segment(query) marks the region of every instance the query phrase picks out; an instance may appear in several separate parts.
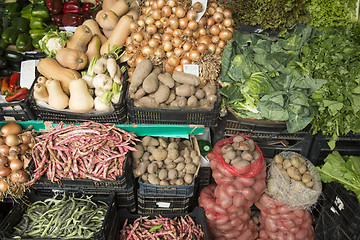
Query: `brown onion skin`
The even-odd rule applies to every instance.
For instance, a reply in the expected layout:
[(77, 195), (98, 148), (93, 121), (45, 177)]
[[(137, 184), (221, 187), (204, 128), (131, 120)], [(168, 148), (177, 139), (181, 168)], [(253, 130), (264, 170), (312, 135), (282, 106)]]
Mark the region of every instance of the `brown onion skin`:
[(0, 155), (8, 156), (9, 155), (9, 151), (10, 147), (5, 144), (4, 145), (0, 145)]
[(21, 125), (13, 121), (11, 121), (7, 123), (0, 129), (2, 136), (7, 137), (9, 135), (16, 135), (21, 133), (23, 129), (22, 129)]
[(19, 159), (15, 160), (14, 160), (10, 162), (9, 166), (12, 171), (16, 171), (22, 169), (23, 167), (23, 162)]
[(21, 142), (20, 138), (16, 135), (8, 135), (5, 140), (6, 145), (11, 146), (9, 147), (19, 145)]
[(5, 177), (11, 174), (11, 172), (12, 172), (10, 168), (6, 167), (0, 167), (0, 177)]
[(2, 155), (0, 155), (0, 167), (1, 167), (5, 166), (8, 162), (8, 158), (6, 156)]
[(9, 186), (7, 182), (3, 180), (0, 180), (0, 192), (6, 192), (8, 190)]
[(23, 170), (17, 170), (19, 171), (15, 171), (10, 174), (10, 177), (11, 181), (21, 183), (26, 183), (29, 179), (29, 174)]

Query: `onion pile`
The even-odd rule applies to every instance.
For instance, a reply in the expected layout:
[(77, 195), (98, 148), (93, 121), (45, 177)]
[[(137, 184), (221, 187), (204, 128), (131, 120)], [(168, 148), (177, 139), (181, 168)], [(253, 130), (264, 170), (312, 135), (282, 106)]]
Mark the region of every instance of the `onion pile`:
[(29, 181), (29, 173), (25, 169), (28, 165), (30, 161), (30, 153), (31, 149), (34, 145), (34, 139), (31, 131), (23, 131), (22, 126), (15, 122), (9, 122), (0, 129), (1, 134), (0, 141), (0, 201), (6, 194), (10, 194), (12, 196), (19, 197), (23, 194), (26, 189), (25, 183)]
[(190, 1), (160, 0), (146, 0), (142, 9), (142, 13), (137, 22), (131, 26), (131, 34), (127, 39), (125, 52), (121, 60), (128, 63), (130, 67), (129, 74), (131, 74), (138, 63), (142, 60), (150, 58), (155, 65), (163, 65), (166, 72), (183, 71), (183, 64), (193, 64), (200, 60), (203, 54), (214, 54), (221, 55), (225, 47), (228, 40), (232, 39), (233, 31), (232, 27), (234, 23), (231, 11), (224, 8), (214, 1), (210, 1), (204, 15), (197, 23), (197, 13), (201, 11), (203, 7), (199, 1), (192, 5)]

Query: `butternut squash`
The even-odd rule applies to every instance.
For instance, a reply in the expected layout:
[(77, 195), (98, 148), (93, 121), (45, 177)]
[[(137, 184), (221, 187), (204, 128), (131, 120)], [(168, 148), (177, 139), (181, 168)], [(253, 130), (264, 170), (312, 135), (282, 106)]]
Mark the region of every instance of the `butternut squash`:
[(46, 87), (44, 83), (39, 83), (39, 82), (35, 84), (33, 90), (34, 88), (34, 91), (33, 96), (35, 100), (39, 100), (44, 102), (47, 103), (48, 103), (49, 94), (48, 93)]
[(81, 74), (75, 70), (67, 68), (62, 67), (54, 58), (46, 57), (48, 58), (41, 58), (37, 66), (37, 69), (41, 75), (45, 76), (48, 80), (49, 79), (51, 78), (59, 81), (63, 90), (66, 94), (69, 94), (69, 84), (71, 80), (76, 79), (81, 77)]
[(56, 59), (59, 63), (61, 66), (76, 70), (80, 70), (84, 69), (87, 65), (88, 63), (88, 59), (87, 55), (79, 50), (68, 48), (67, 47), (59, 50), (58, 51), (56, 55)]
[(69, 86), (70, 92), (69, 109), (73, 112), (83, 113), (86, 112), (90, 111), (94, 106), (94, 101), (88, 90), (87, 84), (85, 80), (81, 78), (79, 78), (71, 81)]
[(102, 33), (97, 22), (95, 21), (97, 20), (92, 19), (88, 19), (84, 21), (83, 24), (84, 25), (88, 26), (92, 32), (93, 36), (96, 35), (98, 35), (101, 41), (101, 44), (105, 43), (107, 39)]
[(61, 110), (66, 108), (68, 106), (69, 102), (69, 98), (64, 92), (59, 81), (54, 79), (48, 79), (45, 84), (48, 92), (49, 94), (48, 103), (49, 105), (57, 110)]
[(128, 12), (127, 11), (126, 15), (131, 17), (136, 21), (138, 20), (139, 16), (139, 10), (136, 8), (130, 8)]
[(101, 41), (99, 36), (95, 34), (90, 42), (89, 41), (88, 48), (86, 54), (88, 59), (88, 63), (90, 63), (93, 58), (96, 57), (96, 58), (100, 58), (101, 54), (100, 55)]
[(85, 25), (81, 25), (76, 28), (76, 29), (73, 36), (67, 41), (66, 47), (79, 50), (85, 53), (87, 49), (87, 45), (91, 39), (93, 34), (92, 33), (91, 29), (87, 26)]
[(110, 37), (113, 30), (109, 30), (103, 29), (104, 35), (107, 36), (108, 39)]
[(135, 21), (129, 16), (125, 15), (120, 18), (120, 19), (107, 41), (103, 44), (100, 50), (100, 53), (103, 54), (107, 53), (109, 48), (111, 52), (111, 49), (116, 45), (117, 45), (122, 48), (126, 40), (130, 33), (130, 25)]
[(106, 10), (112, 7), (118, 0), (103, 0), (102, 7), (103, 10)]
[(119, 0), (108, 9), (112, 11), (120, 18), (121, 17), (128, 12), (129, 8), (129, 6), (127, 2), (125, 1), (127, 0)]
[(103, 30), (113, 30), (118, 22), (119, 21), (119, 17), (111, 10), (100, 10), (96, 15), (96, 21)]

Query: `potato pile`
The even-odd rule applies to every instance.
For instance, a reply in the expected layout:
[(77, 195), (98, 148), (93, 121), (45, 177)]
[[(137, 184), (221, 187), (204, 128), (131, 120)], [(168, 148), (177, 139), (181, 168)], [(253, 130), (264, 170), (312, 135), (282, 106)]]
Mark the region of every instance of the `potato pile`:
[(299, 183), (309, 188), (313, 187), (315, 183), (312, 181), (312, 177), (310, 172), (307, 168), (305, 159), (299, 155), (293, 154), (288, 158), (284, 159), (281, 155), (278, 154), (274, 156), (275, 165), (280, 171), (284, 176), (287, 176), (295, 180)]
[(136, 178), (140, 176), (143, 182), (152, 184), (165, 186), (170, 185), (188, 185), (194, 182), (194, 176), (197, 172), (201, 159), (199, 153), (195, 150), (190, 140), (182, 140), (178, 138), (170, 138), (160, 137), (156, 138), (149, 136), (142, 137), (141, 143), (138, 143), (135, 147), (137, 151), (132, 152), (133, 160), (133, 173)]
[(212, 109), (214, 108), (214, 104), (218, 99), (216, 86), (209, 83), (202, 87), (200, 87), (201, 83), (200, 79), (195, 75), (182, 72), (174, 71), (172, 74), (168, 73), (162, 73), (160, 68), (154, 67), (150, 60), (142, 60), (137, 66), (131, 78), (131, 83), (129, 87), (129, 96), (134, 99), (134, 103), (135, 107), (144, 107), (155, 108), (159, 107), (164, 108), (189, 108)]
[(245, 140), (243, 136), (238, 136), (234, 138), (233, 139), (233, 143), (228, 143), (230, 144), (225, 145), (221, 148), (222, 156), (225, 162), (235, 167), (244, 167), (254, 162), (259, 158), (260, 154), (259, 152), (255, 151), (255, 145), (253, 140), (251, 139)]

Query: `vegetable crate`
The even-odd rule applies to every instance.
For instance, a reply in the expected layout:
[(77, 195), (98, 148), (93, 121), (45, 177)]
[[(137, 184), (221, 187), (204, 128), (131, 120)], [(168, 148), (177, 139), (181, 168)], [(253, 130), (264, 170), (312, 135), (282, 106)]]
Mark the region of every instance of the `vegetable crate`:
[(30, 107), (29, 103), (27, 99), (20, 101), (8, 102), (4, 102), (0, 103), (0, 121), (16, 120), (23, 121), (35, 119), (34, 114)]
[(138, 214), (154, 214), (177, 213), (185, 213), (192, 209), (190, 205), (193, 201), (192, 197), (165, 196), (153, 195), (143, 195), (138, 190), (138, 198), (137, 196), (138, 201), (137, 208)]
[[(0, 234), (0, 239), (5, 240), (15, 239), (8, 236), (12, 233), (14, 227), (21, 221), (29, 203), (33, 203), (37, 201), (42, 201), (49, 198), (49, 196), (43, 196), (30, 193), (27, 199), (27, 202), (17, 203), (12, 211), (7, 217), (5, 222), (1, 225)], [(106, 203), (109, 207), (106, 214), (105, 219), (99, 232), (95, 233), (91, 239), (98, 240), (103, 240), (107, 239), (111, 233), (111, 227), (116, 215), (115, 194), (111, 194), (106, 196), (101, 197), (93, 196), (91, 201), (98, 202), (102, 201)], [(82, 196), (82, 194), (78, 192), (76, 195), (78, 197)], [(62, 198), (62, 194), (58, 194), (58, 198)], [(44, 240), (51, 239), (53, 238), (40, 238)], [(51, 197), (53, 197), (55, 193), (53, 193)], [(23, 239), (28, 239), (26, 238), (20, 238)]]
[(4, 224), (3, 221), (9, 213), (13, 208), (14, 206), (13, 202), (7, 201), (2, 201), (4, 202), (0, 202), (0, 228), (1, 230), (1, 225)]
[(121, 188), (126, 189), (129, 181), (132, 177), (131, 166), (130, 167), (131, 161), (126, 157), (123, 167), (123, 175), (117, 176), (117, 179), (115, 181), (105, 180), (98, 181), (89, 179), (77, 179), (73, 180), (69, 179), (62, 179), (58, 182), (51, 182), (47, 177), (43, 177), (36, 181), (33, 186), (35, 188), (43, 188), (41, 189), (51, 188), (55, 186), (62, 187), (77, 187), (86, 189), (87, 188), (94, 188), (100, 190), (116, 188)]
[(284, 122), (273, 122), (257, 120), (249, 120), (239, 119), (230, 114), (229, 114), (221, 120), (218, 126), (214, 131), (213, 142), (235, 135), (240, 135), (242, 134), (251, 138), (256, 142), (262, 151), (265, 158), (272, 158), (277, 154), (283, 151), (293, 151), (298, 153), (305, 157), (308, 157), (313, 140), (313, 135), (311, 135), (307, 129), (294, 133), (290, 133), (286, 131), (286, 126)]
[(325, 198), (324, 204), (321, 210), (319, 218), (315, 227), (315, 239), (352, 240), (360, 240), (360, 206), (356, 196), (352, 191), (348, 191), (337, 182), (330, 182), (332, 183), (327, 183), (323, 191)]
[(186, 185), (172, 185), (166, 186), (150, 184), (151, 183), (144, 183), (140, 177), (138, 181), (139, 183), (139, 190), (140, 194), (145, 195), (169, 196), (190, 197), (192, 197), (196, 188), (195, 184), (196, 180), (194, 180), (192, 184)]
[(351, 133), (351, 134), (339, 136), (339, 140), (336, 143), (335, 149), (331, 150), (327, 142), (330, 140), (331, 136), (326, 136), (319, 134), (315, 136), (309, 155), (309, 160), (313, 162), (316, 165), (320, 165), (324, 163), (323, 160), (333, 151), (337, 151), (343, 156), (347, 155), (360, 156), (360, 134), (355, 134)]
[[(197, 207), (190, 213), (182, 213), (176, 214), (172, 213), (166, 214), (161, 214), (162, 217), (173, 218), (188, 215), (194, 220), (195, 224), (200, 225), (202, 230), (204, 233), (203, 240), (209, 240), (208, 230), (205, 213), (203, 208), (199, 207)], [(114, 232), (113, 237), (111, 240), (116, 240), (120, 239), (120, 231), (124, 225), (125, 221), (128, 220), (127, 224), (132, 224), (135, 220), (141, 216), (142, 215), (136, 214), (132, 214), (125, 210), (127, 209), (120, 209), (117, 214), (116, 219), (114, 222), (113, 231)], [(155, 218), (158, 214), (151, 214), (150, 217), (151, 219)]]
[(120, 98), (119, 103), (113, 105), (115, 110), (111, 112), (97, 113), (76, 113), (69, 110), (58, 110), (52, 109), (38, 105), (33, 97), (33, 89), (35, 82), (32, 86), (29, 92), (29, 103), (30, 107), (33, 112), (35, 119), (46, 121), (70, 123), (74, 123), (88, 121), (92, 121), (102, 123), (114, 123), (119, 124), (127, 122), (127, 118), (125, 101), (126, 85), (127, 85), (125, 80), (124, 83)]
[(145, 124), (189, 124), (209, 126), (216, 126), (218, 121), (220, 108), (221, 104), (221, 100), (215, 103), (213, 110), (191, 109), (169, 109), (147, 108), (134, 107), (134, 99), (128, 98), (128, 95), (126, 98), (127, 105), (127, 109), (130, 123)]
[(211, 181), (211, 168), (209, 167), (200, 167), (200, 168), (197, 179), (199, 187), (198, 185), (200, 192), (202, 188), (209, 185)]

